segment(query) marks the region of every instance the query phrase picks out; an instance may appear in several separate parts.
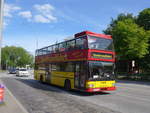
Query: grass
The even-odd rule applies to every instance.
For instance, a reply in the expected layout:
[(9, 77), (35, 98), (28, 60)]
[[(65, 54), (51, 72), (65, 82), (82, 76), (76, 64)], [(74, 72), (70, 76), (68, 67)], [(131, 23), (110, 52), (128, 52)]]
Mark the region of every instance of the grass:
[(6, 105), (5, 102), (0, 102), (0, 107)]
[(5, 72), (7, 70), (0, 70), (0, 72)]

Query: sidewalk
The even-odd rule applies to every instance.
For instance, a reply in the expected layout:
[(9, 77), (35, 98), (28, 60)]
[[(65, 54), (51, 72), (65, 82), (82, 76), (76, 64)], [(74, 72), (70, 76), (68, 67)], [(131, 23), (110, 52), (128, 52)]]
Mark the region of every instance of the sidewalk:
[(131, 84), (129, 83), (133, 84), (146, 85), (150, 85), (150, 82), (146, 81), (139, 81), (127, 80), (117, 80), (118, 83), (122, 83)]
[[(19, 102), (12, 94), (7, 88), (5, 85), (4, 98), (4, 104), (0, 104), (0, 113), (28, 113), (25, 109)], [(0, 79), (0, 83), (4, 83), (1, 81)]]

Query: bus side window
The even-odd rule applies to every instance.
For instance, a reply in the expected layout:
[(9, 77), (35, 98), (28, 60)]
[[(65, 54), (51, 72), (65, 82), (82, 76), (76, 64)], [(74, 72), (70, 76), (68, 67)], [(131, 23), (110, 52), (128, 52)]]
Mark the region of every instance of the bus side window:
[(67, 42), (67, 50), (73, 50), (75, 47), (75, 40), (71, 40)]
[(81, 38), (77, 38), (76, 41), (76, 48), (79, 49), (86, 49), (87, 47), (87, 42), (86, 38), (82, 38), (84, 37)]
[(66, 69), (67, 64), (66, 66), (67, 63), (61, 63), (59, 64), (60, 68), (60, 71), (64, 72)]
[(57, 68), (56, 64), (52, 64), (51, 67), (52, 65), (51, 69), (52, 71), (56, 71), (57, 69)]
[(72, 50), (73, 49), (75, 48), (75, 40), (73, 40), (70, 42), (70, 46)]
[(55, 45), (52, 46), (53, 50), (52, 48), (52, 53), (55, 53)]
[(57, 43), (55, 46), (55, 51), (56, 53), (59, 52), (59, 45)]
[(42, 54), (44, 55), (48, 53), (48, 48), (47, 47), (42, 49)]
[(73, 63), (66, 63), (66, 67), (65, 71), (68, 72), (74, 72), (74, 67)]
[(54, 53), (54, 46), (52, 44), (51, 49), (51, 53)]
[(42, 55), (42, 50), (39, 50), (39, 55)]
[(48, 67), (50, 69), (48, 69), (50, 73), (52, 70), (52, 65), (50, 63)]
[(66, 47), (66, 43), (64, 42), (62, 43), (60, 43), (59, 46), (59, 51), (61, 52), (65, 51)]
[(35, 71), (36, 70), (38, 70), (38, 65), (36, 63), (34, 66)]
[(47, 53), (51, 53), (52, 52), (52, 48), (53, 47), (49, 46), (47, 51), (49, 52)]

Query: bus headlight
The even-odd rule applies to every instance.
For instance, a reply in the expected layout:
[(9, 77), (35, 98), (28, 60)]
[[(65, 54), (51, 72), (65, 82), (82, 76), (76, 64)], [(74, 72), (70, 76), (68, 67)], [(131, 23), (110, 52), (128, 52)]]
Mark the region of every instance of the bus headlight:
[(90, 88), (94, 87), (94, 85), (92, 84), (88, 84), (89, 89)]

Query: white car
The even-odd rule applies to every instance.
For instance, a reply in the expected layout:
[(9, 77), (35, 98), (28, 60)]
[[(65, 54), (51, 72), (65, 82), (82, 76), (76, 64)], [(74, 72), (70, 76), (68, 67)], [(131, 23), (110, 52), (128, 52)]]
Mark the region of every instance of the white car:
[(16, 76), (29, 76), (30, 75), (27, 69), (23, 68), (19, 69), (18, 69), (16, 73)]

